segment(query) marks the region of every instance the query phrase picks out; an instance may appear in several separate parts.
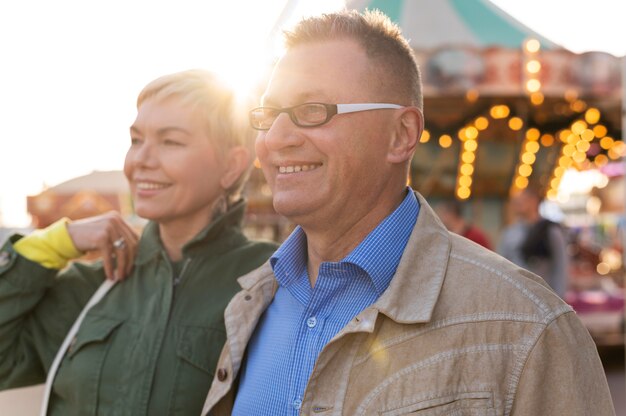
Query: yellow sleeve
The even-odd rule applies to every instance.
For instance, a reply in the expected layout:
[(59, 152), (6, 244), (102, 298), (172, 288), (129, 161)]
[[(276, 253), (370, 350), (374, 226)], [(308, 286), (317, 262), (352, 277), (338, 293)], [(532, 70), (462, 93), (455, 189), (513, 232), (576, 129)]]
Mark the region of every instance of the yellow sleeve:
[(84, 254), (77, 249), (72, 241), (66, 226), (71, 220), (64, 218), (57, 221), (44, 229), (35, 231), (29, 235), (22, 238), (14, 244), (15, 251), (22, 256), (47, 268), (58, 269), (65, 267), (68, 261), (74, 258), (80, 257)]

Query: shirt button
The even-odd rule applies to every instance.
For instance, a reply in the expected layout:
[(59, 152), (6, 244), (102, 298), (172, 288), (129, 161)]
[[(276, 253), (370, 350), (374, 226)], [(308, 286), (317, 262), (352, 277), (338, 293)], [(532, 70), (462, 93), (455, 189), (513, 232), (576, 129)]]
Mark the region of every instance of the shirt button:
[(317, 322), (316, 318), (314, 317), (309, 317), (306, 322), (308, 327), (310, 328), (314, 328), (316, 326)]
[(226, 369), (224, 368), (220, 368), (217, 373), (217, 377), (219, 381), (223, 381), (226, 380), (228, 374)]
[(300, 409), (302, 404), (302, 400), (298, 399), (295, 399), (292, 404), (294, 409), (297, 410), (299, 410)]

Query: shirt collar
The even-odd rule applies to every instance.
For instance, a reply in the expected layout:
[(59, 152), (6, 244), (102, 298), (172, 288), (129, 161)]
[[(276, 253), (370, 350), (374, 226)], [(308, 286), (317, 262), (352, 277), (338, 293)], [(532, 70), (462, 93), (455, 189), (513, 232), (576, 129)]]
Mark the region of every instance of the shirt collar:
[(297, 226), (294, 230), (270, 258), (270, 262), (277, 280), (281, 286), (286, 286), (303, 273), (306, 267), (307, 257), (307, 244), (306, 235), (301, 227)]
[[(365, 271), (372, 281), (379, 295), (383, 293), (388, 286), (395, 272), (419, 213), (419, 204), (413, 191), (407, 188), (407, 194), (402, 203), (373, 230), (356, 248), (339, 263), (350, 263), (356, 265)], [(306, 268), (307, 257), (307, 250), (306, 235), (299, 225), (279, 248), (270, 259), (270, 263), (274, 271), (276, 278), (281, 286), (286, 286), (303, 273)]]
[(415, 224), (419, 211), (419, 204), (413, 192), (407, 188), (407, 194), (402, 203), (388, 216), (349, 254), (341, 261), (354, 264), (363, 269), (370, 277), (379, 295), (385, 291), (394, 275), (407, 242)]

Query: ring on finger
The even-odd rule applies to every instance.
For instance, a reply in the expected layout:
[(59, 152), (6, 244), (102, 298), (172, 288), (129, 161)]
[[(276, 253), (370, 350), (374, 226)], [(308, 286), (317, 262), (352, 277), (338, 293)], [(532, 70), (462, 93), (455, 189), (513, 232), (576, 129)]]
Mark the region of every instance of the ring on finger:
[(116, 249), (122, 250), (125, 249), (126, 245), (125, 239), (122, 237), (113, 242), (113, 247)]

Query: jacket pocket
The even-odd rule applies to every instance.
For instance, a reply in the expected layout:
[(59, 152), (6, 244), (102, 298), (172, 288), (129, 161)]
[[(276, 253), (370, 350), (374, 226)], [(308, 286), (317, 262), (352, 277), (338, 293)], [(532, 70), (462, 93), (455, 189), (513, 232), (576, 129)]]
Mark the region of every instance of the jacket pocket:
[(68, 348), (67, 357), (71, 359), (74, 356), (83, 348), (92, 343), (100, 343), (106, 340), (109, 336), (122, 322), (121, 320), (98, 316), (92, 316), (86, 315), (78, 332)]
[(54, 394), (59, 406), (68, 411), (83, 415), (95, 415), (100, 397), (100, 388), (111, 386), (103, 386), (102, 377), (103, 368), (112, 343), (115, 331), (122, 325), (124, 320), (86, 314), (78, 332), (72, 341), (59, 369), (53, 388)]
[(491, 416), (496, 415), (493, 406), (492, 394), (488, 392), (468, 392), (464, 393), (458, 393), (420, 400), (413, 403), (378, 413), (382, 416), (417, 415), (418, 416)]
[(226, 339), (225, 331), (218, 329), (190, 326), (182, 326), (180, 338), (177, 347), (177, 354), (180, 359), (189, 364), (207, 373), (212, 377), (215, 371), (216, 364)]
[(200, 414), (205, 399), (213, 378), (218, 358), (226, 338), (225, 330), (210, 327), (192, 326), (181, 326), (179, 332), (176, 352), (177, 356), (177, 366), (176, 370), (172, 406), (168, 411), (167, 415), (179, 415)]

